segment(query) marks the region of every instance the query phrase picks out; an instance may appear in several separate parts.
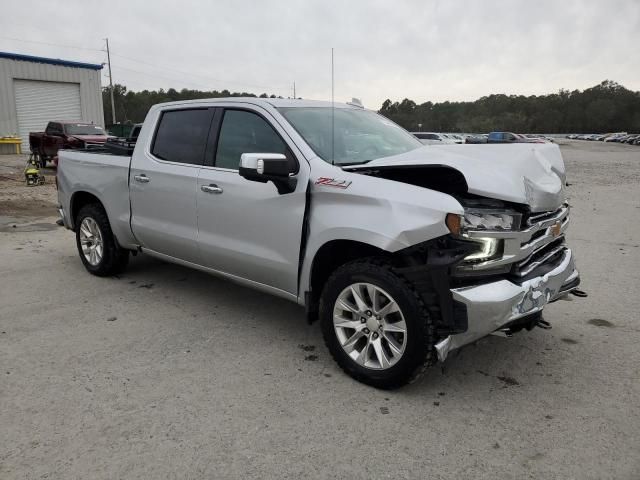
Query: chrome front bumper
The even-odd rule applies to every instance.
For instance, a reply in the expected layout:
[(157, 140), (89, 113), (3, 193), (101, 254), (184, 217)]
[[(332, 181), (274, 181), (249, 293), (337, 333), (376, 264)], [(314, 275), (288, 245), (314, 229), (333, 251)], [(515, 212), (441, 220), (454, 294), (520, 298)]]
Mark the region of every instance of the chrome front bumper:
[(439, 342), (436, 346), (439, 360), (443, 362), (450, 351), (475, 341), (503, 327), (513, 321), (541, 311), (546, 304), (563, 296), (579, 285), (579, 273), (575, 267), (572, 252), (567, 248), (558, 266), (544, 275), (530, 279), (518, 284), (505, 279), (481, 285), (452, 289), (453, 299), (466, 305), (468, 321), (468, 330), (464, 333), (451, 335)]

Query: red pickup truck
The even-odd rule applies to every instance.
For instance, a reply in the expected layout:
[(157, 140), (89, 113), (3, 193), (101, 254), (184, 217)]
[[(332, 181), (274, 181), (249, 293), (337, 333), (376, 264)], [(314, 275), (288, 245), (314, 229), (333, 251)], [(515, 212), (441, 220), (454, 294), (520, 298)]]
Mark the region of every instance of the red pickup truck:
[(41, 165), (44, 166), (48, 160), (52, 160), (57, 165), (57, 158), (58, 150), (63, 149), (77, 149), (90, 148), (93, 146), (103, 146), (108, 136), (102, 127), (93, 124), (74, 122), (53, 121), (49, 122), (44, 132), (31, 132), (29, 136), (30, 150), (40, 158)]

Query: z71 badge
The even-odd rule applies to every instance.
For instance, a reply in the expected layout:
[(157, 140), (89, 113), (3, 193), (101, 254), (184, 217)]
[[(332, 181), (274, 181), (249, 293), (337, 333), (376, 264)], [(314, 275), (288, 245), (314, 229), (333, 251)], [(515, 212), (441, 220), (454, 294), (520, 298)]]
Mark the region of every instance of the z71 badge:
[(348, 188), (352, 182), (344, 180), (337, 180), (333, 178), (321, 177), (316, 180), (315, 185), (321, 185), (339, 188), (344, 189)]

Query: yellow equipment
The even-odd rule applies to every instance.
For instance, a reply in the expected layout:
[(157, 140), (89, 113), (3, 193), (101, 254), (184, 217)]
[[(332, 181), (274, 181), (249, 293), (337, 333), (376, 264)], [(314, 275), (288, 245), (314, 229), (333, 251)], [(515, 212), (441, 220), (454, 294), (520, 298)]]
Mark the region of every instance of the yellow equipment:
[(43, 185), (45, 182), (45, 178), (40, 172), (39, 168), (38, 161), (32, 153), (28, 160), (24, 171), (25, 179), (27, 186), (32, 186)]

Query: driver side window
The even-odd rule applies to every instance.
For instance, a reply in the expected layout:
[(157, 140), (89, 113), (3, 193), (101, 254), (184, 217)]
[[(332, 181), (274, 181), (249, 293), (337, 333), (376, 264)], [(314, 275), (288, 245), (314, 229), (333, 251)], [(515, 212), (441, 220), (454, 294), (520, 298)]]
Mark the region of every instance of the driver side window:
[(226, 168), (237, 170), (239, 166), (240, 158), (243, 153), (276, 153), (285, 154), (291, 161), (292, 157), (284, 142), (271, 126), (260, 116), (251, 112), (240, 110), (226, 110), (224, 116), (220, 130), (214, 167)]

